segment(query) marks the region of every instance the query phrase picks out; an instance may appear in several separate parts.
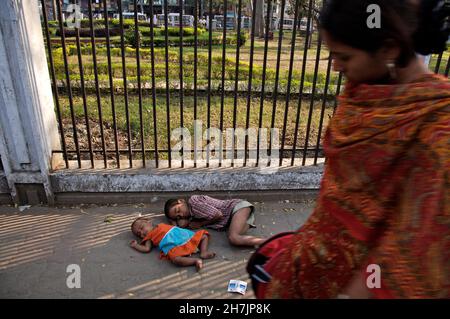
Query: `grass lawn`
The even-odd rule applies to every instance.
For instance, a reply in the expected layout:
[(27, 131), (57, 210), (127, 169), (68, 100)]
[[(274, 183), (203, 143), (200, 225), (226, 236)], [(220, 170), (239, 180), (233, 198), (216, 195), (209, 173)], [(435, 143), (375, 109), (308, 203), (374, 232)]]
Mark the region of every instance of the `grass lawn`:
[[(157, 116), (156, 133), (159, 149), (167, 149), (168, 143), (167, 139), (168, 135), (166, 95), (157, 95), (156, 102), (156, 112)], [(132, 149), (141, 149), (139, 101), (137, 96), (133, 95), (128, 97), (130, 121), (131, 141)], [(153, 124), (153, 112), (151, 96), (143, 96), (143, 122), (145, 147), (153, 150), (155, 132)], [(110, 95), (102, 95), (101, 100), (104, 132), (108, 150), (115, 150), (112, 112)], [(116, 120), (119, 133), (119, 149), (127, 149), (128, 139), (125, 106), (125, 99), (123, 95), (115, 95)], [(90, 121), (94, 149), (101, 149), (101, 140), (96, 95), (87, 95), (87, 102), (88, 114)], [(81, 149), (88, 150), (88, 144), (82, 97), (78, 94), (74, 98), (74, 112), (76, 117), (79, 142)], [(68, 97), (60, 97), (66, 142), (70, 150), (76, 150), (73, 141), (72, 125)], [(296, 119), (297, 115), (298, 99), (294, 99), (289, 104), (285, 139), (287, 148), (293, 145)], [(317, 141), (322, 103), (321, 101), (314, 101), (310, 127), (309, 146), (314, 147)], [(308, 117), (311, 100), (302, 100), (297, 147), (304, 147)], [(190, 96), (184, 96), (183, 106), (183, 125), (193, 134), (194, 112), (194, 98)], [(178, 95), (172, 94), (170, 98), (170, 124), (171, 132), (175, 128), (180, 127), (180, 100)], [(225, 96), (224, 100), (223, 123), (223, 133), (228, 128), (233, 128), (233, 120), (234, 98)], [(210, 126), (220, 128), (221, 108), (221, 96), (211, 96)], [(236, 109), (236, 127), (246, 129), (247, 101), (246, 97), (238, 97)], [(282, 99), (277, 101), (273, 128), (279, 129), (279, 139), (281, 143), (286, 101)], [(253, 98), (250, 104), (249, 128), (258, 128), (260, 119), (260, 98)], [(203, 121), (203, 134), (207, 126), (207, 96), (198, 96), (197, 119)], [(271, 128), (273, 100), (264, 100), (261, 128)], [(325, 108), (324, 123), (325, 128), (333, 111), (333, 103), (328, 103)], [(177, 143), (179, 139), (172, 140), (172, 146)], [(164, 158), (167, 154), (161, 154), (160, 158)]]

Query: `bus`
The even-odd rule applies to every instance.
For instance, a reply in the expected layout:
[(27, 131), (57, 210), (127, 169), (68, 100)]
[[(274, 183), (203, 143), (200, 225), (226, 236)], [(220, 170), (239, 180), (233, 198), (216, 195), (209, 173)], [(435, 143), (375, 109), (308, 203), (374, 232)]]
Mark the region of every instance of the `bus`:
[[(180, 26), (179, 17), (180, 19), (180, 14), (178, 13), (169, 13), (167, 16), (168, 22), (168, 26)], [(194, 23), (194, 16), (192, 15), (183, 15), (183, 26), (192, 27), (193, 27)], [(157, 17), (157, 25), (161, 27), (165, 27), (165, 15), (163, 14), (158, 14)]]
[(246, 16), (242, 16), (241, 19), (241, 28), (244, 29), (250, 29), (251, 27), (251, 17)]
[[(300, 31), (307, 31), (308, 23), (308, 19), (306, 18), (302, 18), (299, 24), (299, 27)], [(314, 27), (311, 19), (309, 23), (309, 28), (310, 32), (312, 32), (314, 31)]]
[[(129, 19), (134, 19), (135, 13), (133, 12), (123, 12), (122, 15), (124, 20)], [(146, 21), (147, 19), (146, 15), (142, 13), (137, 13), (137, 16), (138, 20), (142, 21)], [(120, 15), (119, 13), (115, 13), (113, 16), (114, 19), (120, 19)]]
[(234, 13), (228, 12), (226, 18), (226, 23), (224, 23), (224, 15), (214, 15), (214, 18), (217, 22), (217, 27), (218, 29), (222, 29), (224, 26), (224, 24), (226, 25), (226, 29), (229, 30), (235, 29), (235, 21), (237, 21), (237, 18)]
[(286, 18), (282, 20), (284, 21), (283, 22), (282, 24), (283, 30), (293, 30), (294, 26), (294, 19), (290, 19)]

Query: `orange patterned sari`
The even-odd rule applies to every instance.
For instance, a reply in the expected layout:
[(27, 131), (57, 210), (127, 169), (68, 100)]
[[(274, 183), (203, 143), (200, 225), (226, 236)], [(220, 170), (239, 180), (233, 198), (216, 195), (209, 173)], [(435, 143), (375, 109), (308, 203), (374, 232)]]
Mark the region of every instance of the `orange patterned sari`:
[(366, 273), (367, 265), (378, 264), (381, 270), (381, 287), (370, 289), (375, 298), (450, 298), (450, 187), (449, 183), (450, 163), (450, 85), (447, 78), (435, 75), (426, 75), (418, 82), (400, 85), (348, 85), (326, 133), (323, 146), (328, 159), (326, 165), (316, 208), (306, 223), (297, 231), (291, 244), (281, 258), (263, 298), (334, 298), (341, 292), (357, 272), (363, 272), (365, 278), (372, 273)]

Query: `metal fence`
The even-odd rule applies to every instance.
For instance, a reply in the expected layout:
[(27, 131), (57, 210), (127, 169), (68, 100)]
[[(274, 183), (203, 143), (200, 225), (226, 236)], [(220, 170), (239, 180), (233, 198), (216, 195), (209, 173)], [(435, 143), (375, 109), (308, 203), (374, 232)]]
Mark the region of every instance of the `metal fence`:
[[(63, 10), (60, 1), (56, 1), (55, 21), (48, 21), (49, 10), (53, 1), (41, 0), (42, 19), (62, 148), (53, 152), (63, 155), (66, 168), (199, 167), (260, 166), (263, 153), (266, 165), (286, 166), (316, 164), (323, 158), (321, 142), (326, 124), (333, 113), (343, 80), (342, 76), (332, 71), (328, 51), (322, 47), (322, 40), (316, 26), (313, 0), (304, 7), (296, 0), (290, 17), (285, 16), (286, 7), (291, 1), (266, 1), (268, 12), (278, 12), (279, 23), (273, 23), (266, 13), (262, 37), (258, 37), (256, 9), (259, 0), (244, 1), (238, 0), (236, 5), (229, 6), (226, 0), (221, 7), (215, 7), (212, 0), (206, 1), (200, 13), (200, 0), (194, 0), (193, 19), (183, 17), (184, 1), (179, 1), (177, 22), (174, 26), (167, 1), (163, 1), (164, 14), (156, 18), (152, 0), (148, 8), (149, 20), (141, 22), (136, 9), (131, 20), (125, 19), (121, 0), (113, 2), (119, 17), (113, 20), (110, 1), (102, 0), (100, 7), (92, 5), (92, 0), (87, 1), (87, 18), (70, 29), (69, 17), (63, 18)], [(449, 74), (450, 59), (442, 54), (432, 58), (430, 65), (436, 73)], [(137, 1), (133, 0), (133, 7), (138, 8)], [(223, 8), (234, 8), (231, 13)]]

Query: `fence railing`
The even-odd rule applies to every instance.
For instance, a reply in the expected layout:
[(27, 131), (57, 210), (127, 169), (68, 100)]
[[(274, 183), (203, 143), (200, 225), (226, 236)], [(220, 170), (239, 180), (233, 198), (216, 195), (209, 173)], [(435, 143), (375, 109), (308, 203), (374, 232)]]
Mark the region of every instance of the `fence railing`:
[[(323, 158), (321, 138), (337, 103), (335, 97), (341, 90), (343, 78), (331, 69), (331, 61), (317, 30), (313, 0), (304, 8), (297, 0), (289, 18), (285, 13), (290, 1), (267, 1), (267, 12), (275, 12), (272, 7), (279, 6), (280, 21), (290, 20), (289, 24), (270, 22), (270, 17), (266, 13), (264, 33), (258, 36), (256, 12), (257, 0), (246, 1), (238, 0), (237, 5), (230, 5), (224, 0), (223, 6), (216, 8), (212, 0), (207, 0), (200, 13), (200, 0), (194, 0), (193, 18), (183, 18), (184, 1), (179, 1), (177, 21), (184, 21), (174, 26), (167, 1), (163, 3), (163, 20), (151, 2), (147, 7), (149, 20), (143, 21), (135, 10), (132, 19), (127, 19), (120, 0), (114, 2), (119, 18), (115, 19), (108, 7), (110, 1), (102, 0), (100, 6), (93, 7), (92, 0), (87, 1), (87, 19), (73, 20), (69, 13), (64, 14), (60, 2), (56, 1), (56, 21), (48, 19), (52, 0), (41, 0), (42, 19), (62, 148), (53, 152), (63, 155), (66, 168), (79, 167), (108, 168), (149, 167), (215, 167), (268, 165), (285, 166), (316, 164)], [(430, 67), (436, 72), (448, 76), (450, 63), (449, 57), (447, 53), (432, 57)], [(134, 9), (140, 7), (133, 0)], [(232, 12), (222, 8), (233, 8)]]

